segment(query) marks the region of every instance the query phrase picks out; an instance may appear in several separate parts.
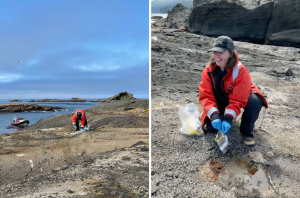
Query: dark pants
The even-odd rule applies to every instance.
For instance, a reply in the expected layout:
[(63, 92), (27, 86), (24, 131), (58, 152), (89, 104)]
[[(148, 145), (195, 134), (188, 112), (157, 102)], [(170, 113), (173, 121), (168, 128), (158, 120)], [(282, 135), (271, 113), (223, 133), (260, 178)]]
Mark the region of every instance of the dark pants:
[[(257, 119), (258, 119), (259, 113), (263, 105), (263, 101), (260, 97), (259, 95), (255, 94), (251, 93), (253, 94), (250, 94), (246, 107), (245, 106), (241, 121), (240, 130), (241, 133), (246, 136), (253, 137), (253, 131), (254, 125)], [(211, 132), (217, 132), (218, 130), (214, 128), (213, 127), (211, 123), (210, 119), (207, 118), (205, 121), (207, 124), (207, 129)], [(225, 107), (221, 106), (223, 107), (218, 107), (221, 115), (223, 115)]]
[[(80, 119), (76, 119), (76, 131), (79, 130), (79, 120), (82, 120)], [(85, 116), (85, 121), (84, 128), (87, 124), (87, 120)]]

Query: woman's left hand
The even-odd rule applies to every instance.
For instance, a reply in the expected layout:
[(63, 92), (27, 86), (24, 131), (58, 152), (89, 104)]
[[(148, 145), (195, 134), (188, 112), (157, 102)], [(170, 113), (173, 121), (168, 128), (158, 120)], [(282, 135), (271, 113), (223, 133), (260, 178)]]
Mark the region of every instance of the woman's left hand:
[(222, 123), (222, 131), (224, 135), (228, 132), (231, 127), (231, 126), (228, 122), (224, 121)]

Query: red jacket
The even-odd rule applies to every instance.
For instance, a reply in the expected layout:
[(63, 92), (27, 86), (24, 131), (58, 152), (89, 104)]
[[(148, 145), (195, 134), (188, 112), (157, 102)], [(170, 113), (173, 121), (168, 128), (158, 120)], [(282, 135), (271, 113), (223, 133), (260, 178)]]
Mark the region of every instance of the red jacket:
[(85, 121), (85, 112), (82, 110), (76, 110), (72, 118), (72, 122), (74, 126), (76, 120), (77, 114), (77, 112), (80, 112), (82, 116), (81, 117), (81, 127), (84, 127)]
[[(226, 68), (227, 72), (222, 79), (221, 84), (222, 89), (222, 93), (229, 98), (229, 105), (225, 109), (224, 115), (230, 115), (234, 120), (240, 113), (242, 108), (246, 106), (250, 93), (257, 93), (262, 99), (267, 109), (268, 105), (266, 99), (262, 96), (262, 92), (252, 83), (251, 77), (246, 68), (239, 60), (237, 52), (236, 53), (237, 57), (237, 61), (235, 66), (231, 69), (227, 69)], [(203, 112), (201, 118), (201, 123), (203, 127), (206, 116), (207, 117), (210, 118), (213, 113), (219, 113), (217, 102), (214, 94), (213, 89), (216, 89), (215, 84), (215, 80), (212, 73), (217, 67), (214, 63), (212, 67), (208, 64), (202, 73), (202, 79), (199, 85), (199, 101), (203, 108)]]

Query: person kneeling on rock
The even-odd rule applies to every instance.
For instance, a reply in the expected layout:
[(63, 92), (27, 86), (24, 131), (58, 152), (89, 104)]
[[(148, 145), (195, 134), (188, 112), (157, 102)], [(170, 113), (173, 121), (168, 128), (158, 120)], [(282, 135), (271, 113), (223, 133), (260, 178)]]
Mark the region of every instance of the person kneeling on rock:
[(79, 129), (79, 120), (81, 120), (81, 131), (84, 131), (83, 127), (84, 128), (86, 125), (87, 127), (87, 120), (85, 114), (86, 113), (82, 110), (76, 110), (72, 118), (72, 122), (74, 127), (76, 130), (77, 132)]
[(261, 91), (252, 83), (251, 77), (246, 68), (239, 60), (238, 54), (235, 49), (234, 44), (231, 38), (226, 36), (221, 36), (216, 38), (212, 49), (210, 49), (211, 53), (211, 58), (206, 67), (202, 73), (202, 79), (199, 85), (199, 100), (203, 109), (203, 113), (201, 117), (201, 123), (204, 130), (206, 129), (211, 132), (217, 132), (222, 130), (223, 134), (227, 133), (231, 127), (232, 122), (241, 112), (241, 108), (245, 108), (241, 120), (240, 131), (243, 136), (245, 145), (252, 145), (255, 143), (253, 134), (253, 130), (255, 122), (258, 118), (262, 106), (268, 107), (267, 102), (263, 96)]

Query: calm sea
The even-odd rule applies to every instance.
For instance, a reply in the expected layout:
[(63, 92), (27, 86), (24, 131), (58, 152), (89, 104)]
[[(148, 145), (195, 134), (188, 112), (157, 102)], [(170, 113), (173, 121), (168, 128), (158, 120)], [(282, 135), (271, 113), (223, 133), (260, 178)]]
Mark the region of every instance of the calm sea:
[[(62, 110), (54, 112), (22, 112), (8, 113), (4, 113), (0, 112), (0, 134), (3, 133), (8, 133), (17, 131), (20, 129), (17, 127), (7, 129), (7, 127), (11, 127), (11, 124), (14, 118), (14, 116), (19, 116), (25, 120), (29, 120), (29, 125), (31, 125), (42, 119), (44, 119), (55, 115), (62, 114), (68, 114), (74, 112), (78, 109), (84, 109), (101, 103), (99, 102), (88, 102), (90, 100), (96, 100), (94, 99), (87, 99), (88, 101), (86, 102), (34, 102), (34, 104), (50, 106), (54, 106), (63, 108)], [(19, 102), (8, 102), (12, 99), (0, 99), (0, 104), (12, 104), (21, 103)], [(24, 103), (31, 103), (29, 99), (21, 99), (23, 104)]]

